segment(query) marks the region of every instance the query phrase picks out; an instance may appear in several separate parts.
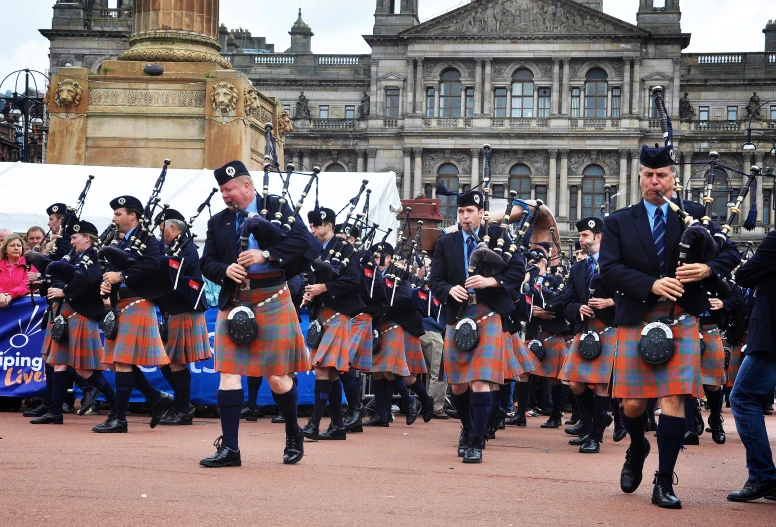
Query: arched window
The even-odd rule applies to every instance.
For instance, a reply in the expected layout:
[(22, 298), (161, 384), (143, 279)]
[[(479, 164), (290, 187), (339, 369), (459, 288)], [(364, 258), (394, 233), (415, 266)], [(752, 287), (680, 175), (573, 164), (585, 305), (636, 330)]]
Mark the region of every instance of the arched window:
[(342, 164), (338, 163), (332, 163), (332, 164), (327, 167), (326, 166), (325, 172), (346, 172), (346, 170)]
[[(457, 167), (450, 163), (445, 163), (438, 168), (438, 181), (442, 181), (446, 188), (454, 192), (458, 192), (459, 184), (459, 171)], [(455, 196), (437, 196), (441, 201), (441, 215), (447, 220), (452, 221), (457, 218), (457, 200)]]
[(596, 68), (589, 70), (586, 76), (585, 93), (585, 118), (592, 118), (605, 119), (607, 115), (607, 89), (608, 85), (607, 80), (607, 73), (601, 68)]
[(512, 80), (512, 88), (511, 92), (512, 96), (511, 102), (512, 104), (511, 117), (516, 118), (529, 118), (533, 117), (534, 97), (534, 89), (533, 74), (530, 70), (523, 68), (516, 71), (513, 75)]
[(509, 191), (513, 190), (517, 192), (517, 198), (522, 199), (531, 199), (531, 170), (526, 164), (517, 164), (512, 167), (509, 173)]
[(461, 117), (461, 99), (462, 87), (460, 79), (460, 73), (454, 69), (448, 69), (442, 73), (440, 80), (440, 117), (455, 118)]
[(601, 207), (604, 203), (604, 191), (605, 181), (603, 168), (598, 165), (589, 165), (583, 170), (582, 189), (582, 218), (586, 218), (592, 216), (599, 217), (601, 212)]

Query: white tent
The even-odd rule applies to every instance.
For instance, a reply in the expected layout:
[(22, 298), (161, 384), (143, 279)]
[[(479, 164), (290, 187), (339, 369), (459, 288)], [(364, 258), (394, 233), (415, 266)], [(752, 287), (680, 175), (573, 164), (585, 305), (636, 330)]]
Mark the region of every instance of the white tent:
[[(97, 166), (0, 163), (0, 227), (23, 233), (34, 224), (46, 228), (47, 221), (46, 208), (56, 202), (64, 202), (73, 207), (90, 174), (95, 176), (83, 209), (82, 218), (95, 224), (101, 232), (113, 218), (108, 202), (121, 195), (134, 195), (145, 205), (162, 168), (103, 167)], [(402, 210), (394, 173), (341, 173), (320, 173), (319, 198), (321, 204), (338, 212), (356, 195), (363, 179), (369, 180), (367, 188), (371, 190), (369, 213), (370, 222), (377, 222), (382, 229), (393, 228), (393, 233), (389, 239), (392, 243), (399, 225), (394, 211)], [(161, 195), (161, 202), (178, 210), (187, 218), (191, 217), (213, 188), (217, 186), (212, 170), (175, 169), (173, 159)], [(291, 179), (289, 195), (296, 202), (310, 177), (303, 174), (294, 174)], [(199, 241), (205, 238), (209, 216), (206, 208), (192, 228)], [(302, 207), (302, 218), (306, 221), (306, 213), (314, 208), (315, 201), (315, 184)], [(281, 194), (282, 182), (278, 174), (270, 174), (270, 193)], [(212, 214), (226, 208), (218, 192), (211, 201)], [(257, 188), (261, 192), (263, 172), (251, 172)], [(366, 197), (364, 193), (354, 212), (361, 213)], [(347, 209), (337, 218), (340, 222), (344, 220)]]

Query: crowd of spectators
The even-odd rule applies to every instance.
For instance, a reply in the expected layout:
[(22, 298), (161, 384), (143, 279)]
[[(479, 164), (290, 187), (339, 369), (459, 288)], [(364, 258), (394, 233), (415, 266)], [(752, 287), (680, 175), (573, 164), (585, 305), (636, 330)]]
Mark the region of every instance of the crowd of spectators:
[(46, 235), (45, 231), (39, 225), (28, 228), (26, 235), (21, 236), (8, 229), (0, 229), (0, 309), (8, 307), (13, 301), (29, 294), (30, 290), (28, 279), (28, 273), (38, 273), (34, 266), (27, 264), (24, 255), (27, 250), (36, 247), (45, 252), (44, 240)]

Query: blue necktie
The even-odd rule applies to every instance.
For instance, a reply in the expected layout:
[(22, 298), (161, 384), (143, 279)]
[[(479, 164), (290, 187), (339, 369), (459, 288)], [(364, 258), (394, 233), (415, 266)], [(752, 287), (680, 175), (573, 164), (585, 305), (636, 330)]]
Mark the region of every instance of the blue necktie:
[(657, 208), (655, 214), (653, 232), (653, 237), (659, 261), (661, 266), (661, 269), (664, 273), (666, 269), (665, 262), (665, 236), (666, 228), (662, 208)]
[(595, 260), (592, 256), (588, 256), (586, 261), (587, 263), (586, 282), (586, 286), (589, 291), (591, 282), (594, 272), (595, 268)]
[(246, 217), (241, 213), (237, 213), (236, 216), (236, 229), (238, 249), (239, 249), (240, 245), (241, 241), (240, 243), (241, 228), (245, 221)]
[(469, 276), (468, 268), (469, 266), (469, 260), (472, 254), (475, 249), (475, 242), (473, 237), (469, 236), (466, 241), (467, 249), (466, 259), (465, 263), (466, 275), (467, 279)]

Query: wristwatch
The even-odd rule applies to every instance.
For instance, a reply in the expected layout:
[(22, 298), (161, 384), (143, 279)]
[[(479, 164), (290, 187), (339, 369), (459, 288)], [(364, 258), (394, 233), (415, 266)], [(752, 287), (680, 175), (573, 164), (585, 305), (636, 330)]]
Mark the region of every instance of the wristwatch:
[(125, 280), (125, 275), (124, 277), (123, 272), (119, 272), (119, 279), (122, 284)]
[(269, 251), (265, 250), (263, 250), (262, 253), (262, 255), (265, 260), (269, 260), (270, 256), (270, 255)]

